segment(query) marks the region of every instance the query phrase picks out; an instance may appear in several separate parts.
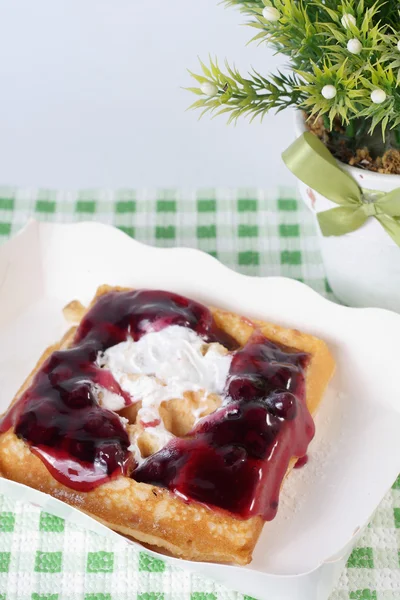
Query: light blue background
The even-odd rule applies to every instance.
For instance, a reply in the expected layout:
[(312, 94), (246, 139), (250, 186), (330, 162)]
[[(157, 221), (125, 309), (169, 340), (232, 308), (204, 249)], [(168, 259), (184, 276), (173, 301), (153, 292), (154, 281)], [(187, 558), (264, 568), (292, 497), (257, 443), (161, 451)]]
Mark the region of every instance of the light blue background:
[(17, 0), (0, 0), (0, 183), (6, 184), (78, 188), (83, 187), (240, 185), (269, 187), (292, 181), (280, 159), (280, 153), (290, 142), (293, 130), (291, 112), (267, 117), (263, 125), (241, 122), (236, 126), (227, 127), (223, 118), (198, 122), (196, 113), (185, 112), (193, 97), (180, 87), (192, 84), (185, 68), (197, 69), (197, 54), (206, 59), (209, 51), (223, 60), (226, 56), (242, 69), (252, 65), (265, 73), (282, 62), (263, 46), (245, 45), (254, 31), (239, 25), (246, 19), (235, 10), (219, 5), (217, 0)]

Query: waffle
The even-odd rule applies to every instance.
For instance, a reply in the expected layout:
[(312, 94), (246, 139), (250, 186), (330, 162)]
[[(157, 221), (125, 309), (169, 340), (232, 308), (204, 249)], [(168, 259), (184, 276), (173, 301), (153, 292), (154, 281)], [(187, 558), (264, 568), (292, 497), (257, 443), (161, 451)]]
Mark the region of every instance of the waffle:
[[(191, 560), (241, 564), (247, 564), (251, 559), (253, 550), (264, 524), (263, 516), (256, 514), (244, 518), (240, 515), (179, 495), (162, 486), (137, 481), (129, 475), (120, 475), (88, 491), (73, 489), (57, 480), (28, 443), (16, 435), (14, 425), (4, 431), (0, 435), (0, 476), (28, 485), (49, 494), (83, 511), (115, 531), (163, 553)], [(217, 327), (235, 340), (242, 348), (256, 331), (273, 342), (296, 351), (308, 353), (309, 359), (305, 372), (305, 397), (307, 406), (311, 414), (315, 413), (334, 370), (334, 361), (325, 343), (311, 335), (259, 320), (250, 320), (234, 313), (209, 307)], [(194, 425), (194, 407), (198, 418), (214, 413), (222, 404), (219, 395), (188, 391), (182, 396), (163, 403), (160, 408), (160, 414), (168, 431), (179, 438), (186, 435)], [(135, 439), (142, 458), (151, 457), (160, 450), (157, 440), (137, 420), (138, 404), (118, 410), (128, 431)], [(40, 369), (54, 352), (72, 347), (79, 323), (69, 330), (60, 342), (46, 350), (10, 405), (12, 407), (30, 387)], [(85, 310), (78, 302), (66, 306), (65, 315), (71, 321), (81, 321), (90, 309)], [(112, 291), (123, 292), (122, 288), (101, 286), (90, 306), (95, 305), (100, 298)], [(292, 456), (285, 476), (287, 476), (297, 459)], [(222, 347), (221, 353), (227, 353)]]

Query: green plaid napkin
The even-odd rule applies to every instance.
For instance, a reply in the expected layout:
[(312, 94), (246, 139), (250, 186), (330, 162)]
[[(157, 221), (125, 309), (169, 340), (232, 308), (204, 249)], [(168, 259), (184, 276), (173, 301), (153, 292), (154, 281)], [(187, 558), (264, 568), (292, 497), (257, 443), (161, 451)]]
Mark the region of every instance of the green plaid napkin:
[[(17, 232), (29, 218), (62, 222), (96, 220), (114, 225), (143, 242), (159, 246), (187, 246), (201, 249), (211, 254), (233, 269), (252, 275), (282, 275), (302, 280), (322, 294), (333, 298), (325, 278), (312, 217), (298, 201), (293, 190), (212, 189), (194, 190), (138, 190), (63, 192), (48, 190), (0, 188), (0, 241)], [(222, 586), (169, 565), (121, 542), (116, 543), (79, 528), (36, 507), (0, 496), (0, 600), (252, 600)], [(400, 476), (381, 504), (359, 545), (353, 552), (331, 600), (400, 600)]]

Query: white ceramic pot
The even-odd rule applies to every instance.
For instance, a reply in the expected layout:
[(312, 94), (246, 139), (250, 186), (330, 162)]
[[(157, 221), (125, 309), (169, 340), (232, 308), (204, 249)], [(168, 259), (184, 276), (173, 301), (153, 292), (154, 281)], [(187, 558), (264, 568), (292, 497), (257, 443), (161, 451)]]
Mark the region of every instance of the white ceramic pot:
[[(345, 304), (358, 307), (372, 306), (394, 310), (400, 313), (400, 249), (375, 218), (371, 218), (357, 231), (341, 236), (323, 237), (316, 218), (317, 213), (337, 206), (298, 180), (301, 197), (314, 215), (319, 236), (322, 255), (328, 281), (336, 297)], [(362, 189), (388, 192), (400, 186), (400, 175), (390, 175), (371, 172), (339, 163), (341, 168), (351, 175)], [(297, 112), (295, 118), (296, 137), (306, 131), (302, 114)]]

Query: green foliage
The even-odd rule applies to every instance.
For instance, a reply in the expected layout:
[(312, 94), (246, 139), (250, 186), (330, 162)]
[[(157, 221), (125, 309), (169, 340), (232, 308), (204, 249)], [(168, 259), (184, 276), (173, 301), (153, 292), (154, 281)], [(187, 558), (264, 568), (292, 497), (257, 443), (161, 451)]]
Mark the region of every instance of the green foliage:
[[(202, 108), (201, 116), (210, 111), (217, 115), (229, 112), (228, 123), (236, 120), (239, 116), (251, 114), (251, 120), (258, 116), (262, 117), (271, 107), (279, 111), (291, 105), (298, 103), (301, 92), (295, 75), (287, 75), (280, 73), (271, 76), (267, 79), (255, 71), (251, 73), (245, 78), (241, 76), (237, 69), (225, 62), (225, 73), (220, 69), (217, 61), (210, 58), (208, 67), (200, 61), (203, 74), (199, 75), (191, 73), (192, 77), (201, 85), (207, 82), (213, 82), (218, 87), (218, 93), (215, 97), (203, 97), (192, 104), (191, 108)], [(188, 88), (195, 93), (204, 96), (200, 88)]]
[[(281, 110), (290, 106), (296, 106), (314, 116), (323, 116), (331, 124), (338, 119), (346, 126), (361, 118), (367, 123), (371, 134), (378, 125), (384, 139), (386, 130), (400, 127), (400, 51), (397, 45), (400, 38), (400, 3), (385, 0), (224, 0), (225, 5), (237, 7), (249, 18), (248, 24), (256, 31), (251, 41), (267, 44), (288, 57), (290, 72), (263, 75), (253, 70), (245, 77), (226, 62), (221, 69), (217, 61), (210, 58), (207, 65), (201, 62), (201, 75), (190, 73), (201, 86), (189, 89), (201, 97), (191, 106), (201, 109), (202, 113), (228, 114), (229, 123), (244, 115), (251, 118), (262, 117), (271, 109)], [(279, 20), (269, 22), (263, 15), (264, 7), (271, 7), (279, 11)], [(351, 53), (346, 45), (351, 40), (358, 40), (362, 46), (358, 54)], [(326, 99), (322, 92), (325, 85), (335, 86), (336, 92), (335, 98)], [(381, 90), (387, 95), (381, 104), (374, 102), (370, 95), (376, 90)], [(200, 87), (207, 82), (214, 84), (215, 95), (205, 95)], [(343, 22), (344, 15), (353, 15), (355, 22)]]

